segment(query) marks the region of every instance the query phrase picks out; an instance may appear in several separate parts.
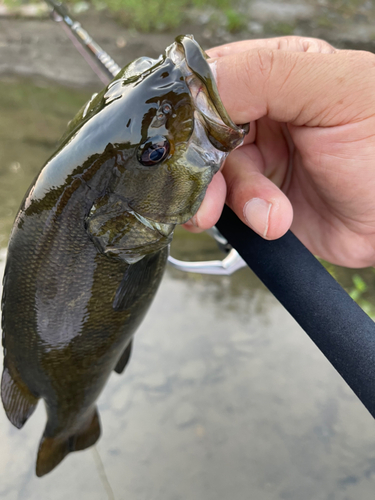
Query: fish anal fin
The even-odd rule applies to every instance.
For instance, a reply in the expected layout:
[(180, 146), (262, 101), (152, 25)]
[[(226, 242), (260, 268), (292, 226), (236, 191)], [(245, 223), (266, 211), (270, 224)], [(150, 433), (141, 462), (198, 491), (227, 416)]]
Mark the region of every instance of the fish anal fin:
[(124, 370), (130, 358), (132, 350), (132, 345), (133, 341), (131, 340), (123, 352), (121, 356), (114, 369), (115, 373), (121, 374)]
[(101, 433), (100, 421), (97, 409), (95, 409), (92, 419), (89, 425), (80, 432), (71, 438), (70, 445), (71, 448), (70, 451), (76, 451), (83, 450), (95, 444), (99, 438)]
[(41, 441), (39, 448), (36, 467), (36, 475), (40, 477), (52, 471), (65, 457), (68, 453), (75, 451), (83, 450), (93, 445), (98, 439), (101, 433), (99, 417), (96, 408), (88, 424), (75, 434), (65, 439), (60, 439), (57, 437), (48, 437), (44, 436)]
[(6, 365), (3, 370), (1, 385), (1, 397), (6, 414), (12, 424), (19, 429), (22, 427), (34, 411), (38, 402), (38, 398), (33, 395), (22, 380), (17, 377), (13, 377)]

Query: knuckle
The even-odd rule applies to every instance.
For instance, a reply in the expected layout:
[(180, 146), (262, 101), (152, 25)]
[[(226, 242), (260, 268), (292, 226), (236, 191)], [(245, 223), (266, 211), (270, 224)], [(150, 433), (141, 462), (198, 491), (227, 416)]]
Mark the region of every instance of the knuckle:
[(274, 64), (274, 50), (260, 49), (257, 54), (258, 60), (259, 69), (261, 73), (266, 80), (270, 79)]
[(336, 51), (336, 49), (331, 45), (327, 42), (323, 40), (315, 38), (301, 38), (301, 45), (304, 52), (321, 53), (332, 53)]
[(332, 53), (337, 52), (335, 48), (327, 42), (321, 39), (311, 37), (297, 36), (292, 35), (288, 36), (279, 38), (278, 45), (278, 50), (285, 50), (291, 52), (301, 52), (324, 53)]

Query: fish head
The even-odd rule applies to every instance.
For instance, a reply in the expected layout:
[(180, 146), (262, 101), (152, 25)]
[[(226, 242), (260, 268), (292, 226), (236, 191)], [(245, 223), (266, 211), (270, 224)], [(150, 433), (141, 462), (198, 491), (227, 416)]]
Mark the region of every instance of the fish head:
[(205, 54), (192, 36), (180, 36), (158, 60), (144, 58), (138, 59), (125, 68), (108, 87), (104, 96), (110, 114), (109, 121), (104, 121), (107, 130), (110, 121), (112, 132), (117, 129), (115, 141), (111, 137), (111, 147), (115, 150), (117, 157), (114, 177), (110, 189), (126, 203), (132, 211), (149, 220), (166, 224), (181, 224), (190, 219), (198, 210), (212, 177), (219, 170), (230, 151), (242, 143), (247, 130), (246, 126), (238, 127), (230, 119), (221, 101)]

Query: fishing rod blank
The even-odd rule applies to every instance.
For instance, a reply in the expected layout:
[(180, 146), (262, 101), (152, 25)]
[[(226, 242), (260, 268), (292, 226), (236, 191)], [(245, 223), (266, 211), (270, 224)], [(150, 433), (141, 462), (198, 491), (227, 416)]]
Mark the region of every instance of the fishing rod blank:
[(63, 21), (62, 26), (76, 48), (105, 85), (117, 75), (121, 69), (115, 62), (92, 38), (82, 27), (80, 23), (74, 20), (69, 16), (67, 8), (61, 3), (54, 0), (45, 0), (48, 5), (52, 7), (52, 15), (54, 20), (58, 22)]
[(240, 221), (226, 205), (217, 226), (221, 233), (238, 252), (248, 265), (305, 331), (340, 374), (373, 416), (375, 419), (375, 323), (352, 299), (303, 244), (289, 231), (282, 238), (271, 241), (265, 240)]

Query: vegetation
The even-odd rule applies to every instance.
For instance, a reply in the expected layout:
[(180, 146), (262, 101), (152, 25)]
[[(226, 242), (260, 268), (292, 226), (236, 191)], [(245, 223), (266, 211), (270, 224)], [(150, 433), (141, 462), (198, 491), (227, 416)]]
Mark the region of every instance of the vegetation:
[[(237, 30), (241, 23), (240, 15), (236, 17), (235, 4), (239, 2), (231, 0), (90, 0), (93, 5), (97, 8), (106, 8), (110, 11), (116, 12), (122, 22), (139, 30), (145, 32), (165, 30), (177, 27), (182, 23), (188, 10), (192, 8), (201, 9), (205, 9), (210, 8), (214, 11), (222, 12), (226, 15), (228, 28), (230, 30)], [(80, 0), (69, 0), (75, 3), (80, 2)]]
[(238, 32), (240, 31), (246, 27), (246, 19), (241, 13), (236, 10), (232, 8), (224, 10), (224, 14), (226, 15), (227, 24), (227, 28), (229, 32), (233, 33)]
[(278, 36), (286, 36), (293, 35), (296, 25), (295, 23), (279, 22), (274, 22), (270, 23), (266, 23), (264, 27), (264, 28), (267, 33), (271, 33)]
[(369, 3), (368, 0), (328, 0), (327, 3), (329, 8), (334, 11), (340, 13), (346, 17), (348, 17), (356, 14), (361, 7), (365, 7)]
[[(180, 24), (183, 18), (183, 12), (181, 8), (185, 2), (177, 0), (105, 0), (105, 7), (114, 12), (119, 16), (120, 21), (141, 31), (148, 32), (155, 30), (156, 31), (172, 28)], [(99, 0), (93, 0), (93, 5), (101, 7), (104, 3)]]
[[(187, 21), (201, 15), (206, 18), (206, 22), (210, 30), (213, 26), (221, 28), (233, 33), (246, 29), (250, 20), (248, 10), (250, 2), (245, 0), (62, 0), (73, 8), (73, 13), (77, 14), (91, 8), (112, 12), (120, 22), (139, 31), (152, 32), (177, 28)], [(332, 26), (333, 20), (338, 16), (344, 19), (351, 19), (358, 15), (365, 16), (374, 9), (373, 3), (368, 0), (309, 0), (316, 8), (316, 15), (315, 22), (318, 27), (328, 29)], [(264, 27), (264, 33), (276, 35), (289, 35), (294, 33), (295, 22), (281, 22), (276, 20), (267, 22)], [(38, 3), (42, 5), (43, 0), (0, 0), (0, 2), (15, 7), (29, 3)]]
[(375, 268), (349, 269), (333, 265), (323, 261), (321, 262), (331, 275), (342, 285), (352, 298), (371, 318), (375, 320)]
[[(171, 29), (178, 27), (187, 18), (187, 13), (193, 9), (208, 11), (213, 18), (223, 20), (224, 27), (231, 32), (235, 32), (244, 28), (246, 24), (244, 17), (237, 9), (240, 0), (65, 0), (64, 3), (73, 8), (73, 13), (81, 12), (90, 7), (100, 10), (106, 9), (110, 12), (115, 13), (118, 20), (127, 26), (144, 32), (159, 31)], [(23, 4), (34, 3), (39, 0), (3, 0), (4, 3), (11, 7), (18, 7)]]

